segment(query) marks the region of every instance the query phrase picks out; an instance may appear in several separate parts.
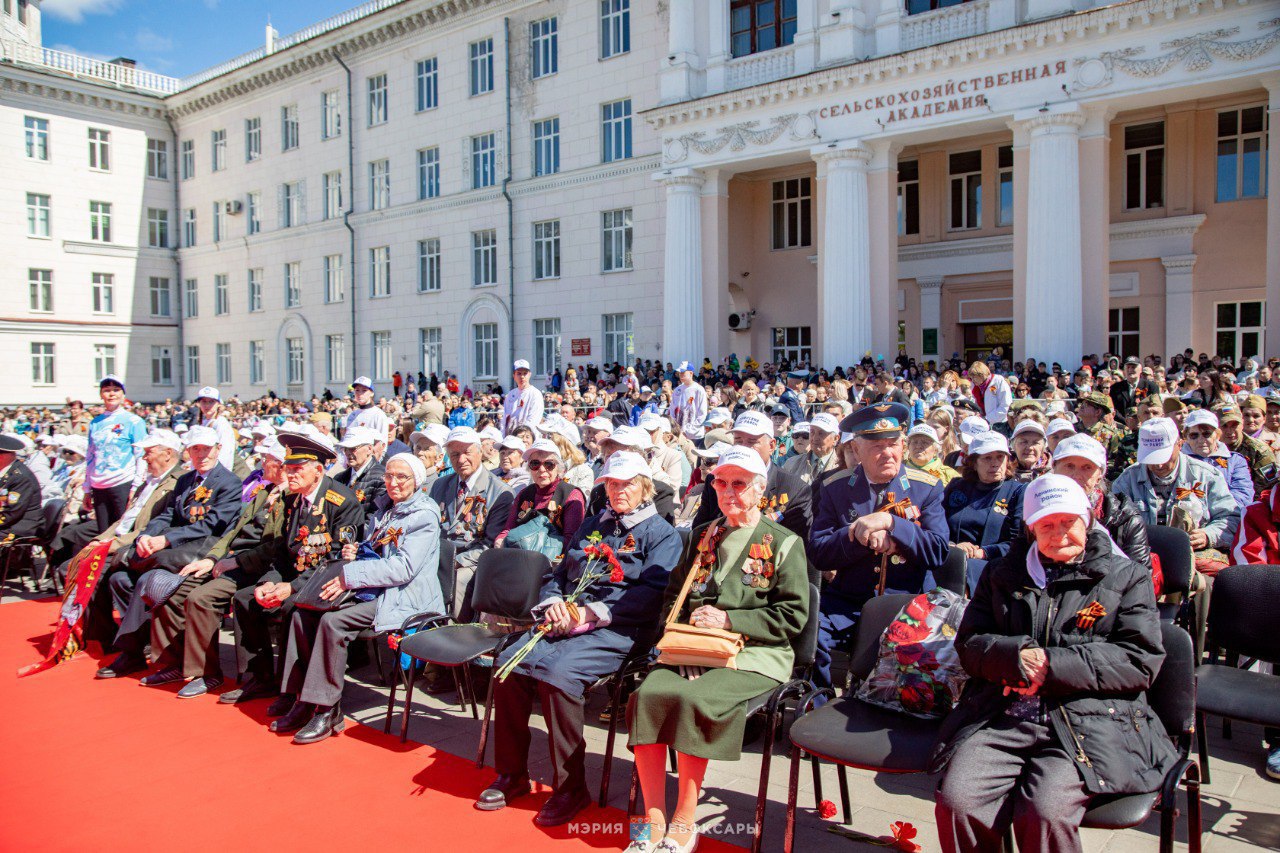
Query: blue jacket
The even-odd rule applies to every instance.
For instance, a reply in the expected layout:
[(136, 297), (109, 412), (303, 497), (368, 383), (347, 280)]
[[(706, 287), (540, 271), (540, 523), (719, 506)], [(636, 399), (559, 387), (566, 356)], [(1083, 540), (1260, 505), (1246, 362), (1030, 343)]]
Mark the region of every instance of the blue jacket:
[(476, 422), (475, 411), (470, 407), (458, 406), (450, 413), (449, 420), (449, 426), (452, 428), (462, 426), (469, 426), (474, 427)]
[(1241, 454), (1228, 450), (1225, 444), (1220, 442), (1216, 452), (1207, 458), (1188, 453), (1195, 458), (1206, 463), (1222, 474), (1231, 495), (1242, 509), (1247, 507), (1254, 502), (1255, 488), (1251, 472), (1248, 463)]
[(376, 499), (374, 512), (366, 523), (366, 540), (378, 536), (391, 528), (400, 528), (399, 540), (382, 545), (382, 558), (348, 562), (343, 570), (344, 584), (351, 589), (379, 588), (373, 630), (380, 631), (398, 629), (408, 616), (425, 612), (444, 613), (444, 601), (437, 574), (440, 538), (440, 518), (438, 506), (424, 492), (418, 491), (407, 499), (395, 504), (385, 493)]
[(208, 497), (197, 497), (197, 475), (193, 472), (185, 473), (178, 479), (165, 511), (151, 520), (143, 532), (147, 536), (165, 536), (170, 548), (201, 538), (221, 536), (238, 518), (242, 507), (241, 496), (241, 480), (219, 463), (204, 476), (203, 486), (209, 490)]
[(1012, 544), (1022, 533), (1022, 503), (1026, 485), (1010, 480), (991, 486), (960, 478), (954, 478), (944, 490), (943, 505), (947, 518), (950, 540), (957, 543), (964, 542), (982, 546), (988, 561), (1006, 555)]

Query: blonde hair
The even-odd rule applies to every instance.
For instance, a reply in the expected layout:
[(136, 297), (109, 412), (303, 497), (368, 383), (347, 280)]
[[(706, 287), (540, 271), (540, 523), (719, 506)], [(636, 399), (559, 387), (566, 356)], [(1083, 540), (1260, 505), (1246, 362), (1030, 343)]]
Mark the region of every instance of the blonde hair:
[(969, 366), (968, 371), (970, 380), (976, 384), (979, 383), (991, 375), (991, 371), (985, 363), (981, 361), (977, 361)]
[(946, 409), (936, 409), (927, 416), (925, 420), (939, 433), (939, 439), (941, 446), (938, 458), (944, 458), (949, 454), (961, 448), (954, 434), (954, 421), (952, 416)]
[(563, 436), (558, 433), (550, 433), (550, 438), (559, 450), (566, 470), (585, 463), (585, 456), (578, 448), (573, 445)]

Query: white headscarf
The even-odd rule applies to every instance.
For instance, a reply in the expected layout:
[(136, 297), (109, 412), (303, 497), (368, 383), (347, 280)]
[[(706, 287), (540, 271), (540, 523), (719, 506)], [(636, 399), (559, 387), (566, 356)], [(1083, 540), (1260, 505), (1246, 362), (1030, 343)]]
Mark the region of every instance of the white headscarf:
[(413, 473), (415, 478), (415, 488), (420, 489), (427, 478), (427, 471), (425, 465), (415, 456), (411, 453), (405, 452), (401, 452), (391, 457), (388, 462), (400, 461), (405, 463)]

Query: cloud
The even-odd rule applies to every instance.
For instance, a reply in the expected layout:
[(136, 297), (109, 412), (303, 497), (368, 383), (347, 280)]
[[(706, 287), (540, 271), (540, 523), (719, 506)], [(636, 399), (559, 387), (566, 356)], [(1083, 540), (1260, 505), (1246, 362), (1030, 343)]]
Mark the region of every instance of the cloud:
[(73, 23), (82, 23), (86, 14), (101, 14), (106, 15), (113, 14), (120, 6), (123, 0), (44, 0), (41, 8), (43, 12), (57, 18)]
[(147, 28), (143, 28), (136, 33), (134, 42), (137, 48), (142, 51), (156, 53), (164, 53), (173, 49), (173, 40), (168, 37), (162, 36)]
[(49, 49), (65, 53), (73, 54), (95, 60), (106, 62), (116, 59), (118, 55), (108, 55), (93, 51), (82, 50), (73, 45), (62, 43), (46, 45)]

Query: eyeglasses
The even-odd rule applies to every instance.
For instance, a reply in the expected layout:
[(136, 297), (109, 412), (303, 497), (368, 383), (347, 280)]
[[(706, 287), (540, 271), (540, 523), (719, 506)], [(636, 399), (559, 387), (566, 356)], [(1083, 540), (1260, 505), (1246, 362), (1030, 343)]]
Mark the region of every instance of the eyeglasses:
[(553, 459), (545, 460), (531, 460), (526, 463), (530, 471), (535, 471), (544, 468), (549, 471), (554, 470), (557, 466), (557, 461)]
[(385, 482), (393, 484), (404, 484), (414, 482), (416, 478), (412, 475), (396, 474), (386, 473), (384, 476)]

